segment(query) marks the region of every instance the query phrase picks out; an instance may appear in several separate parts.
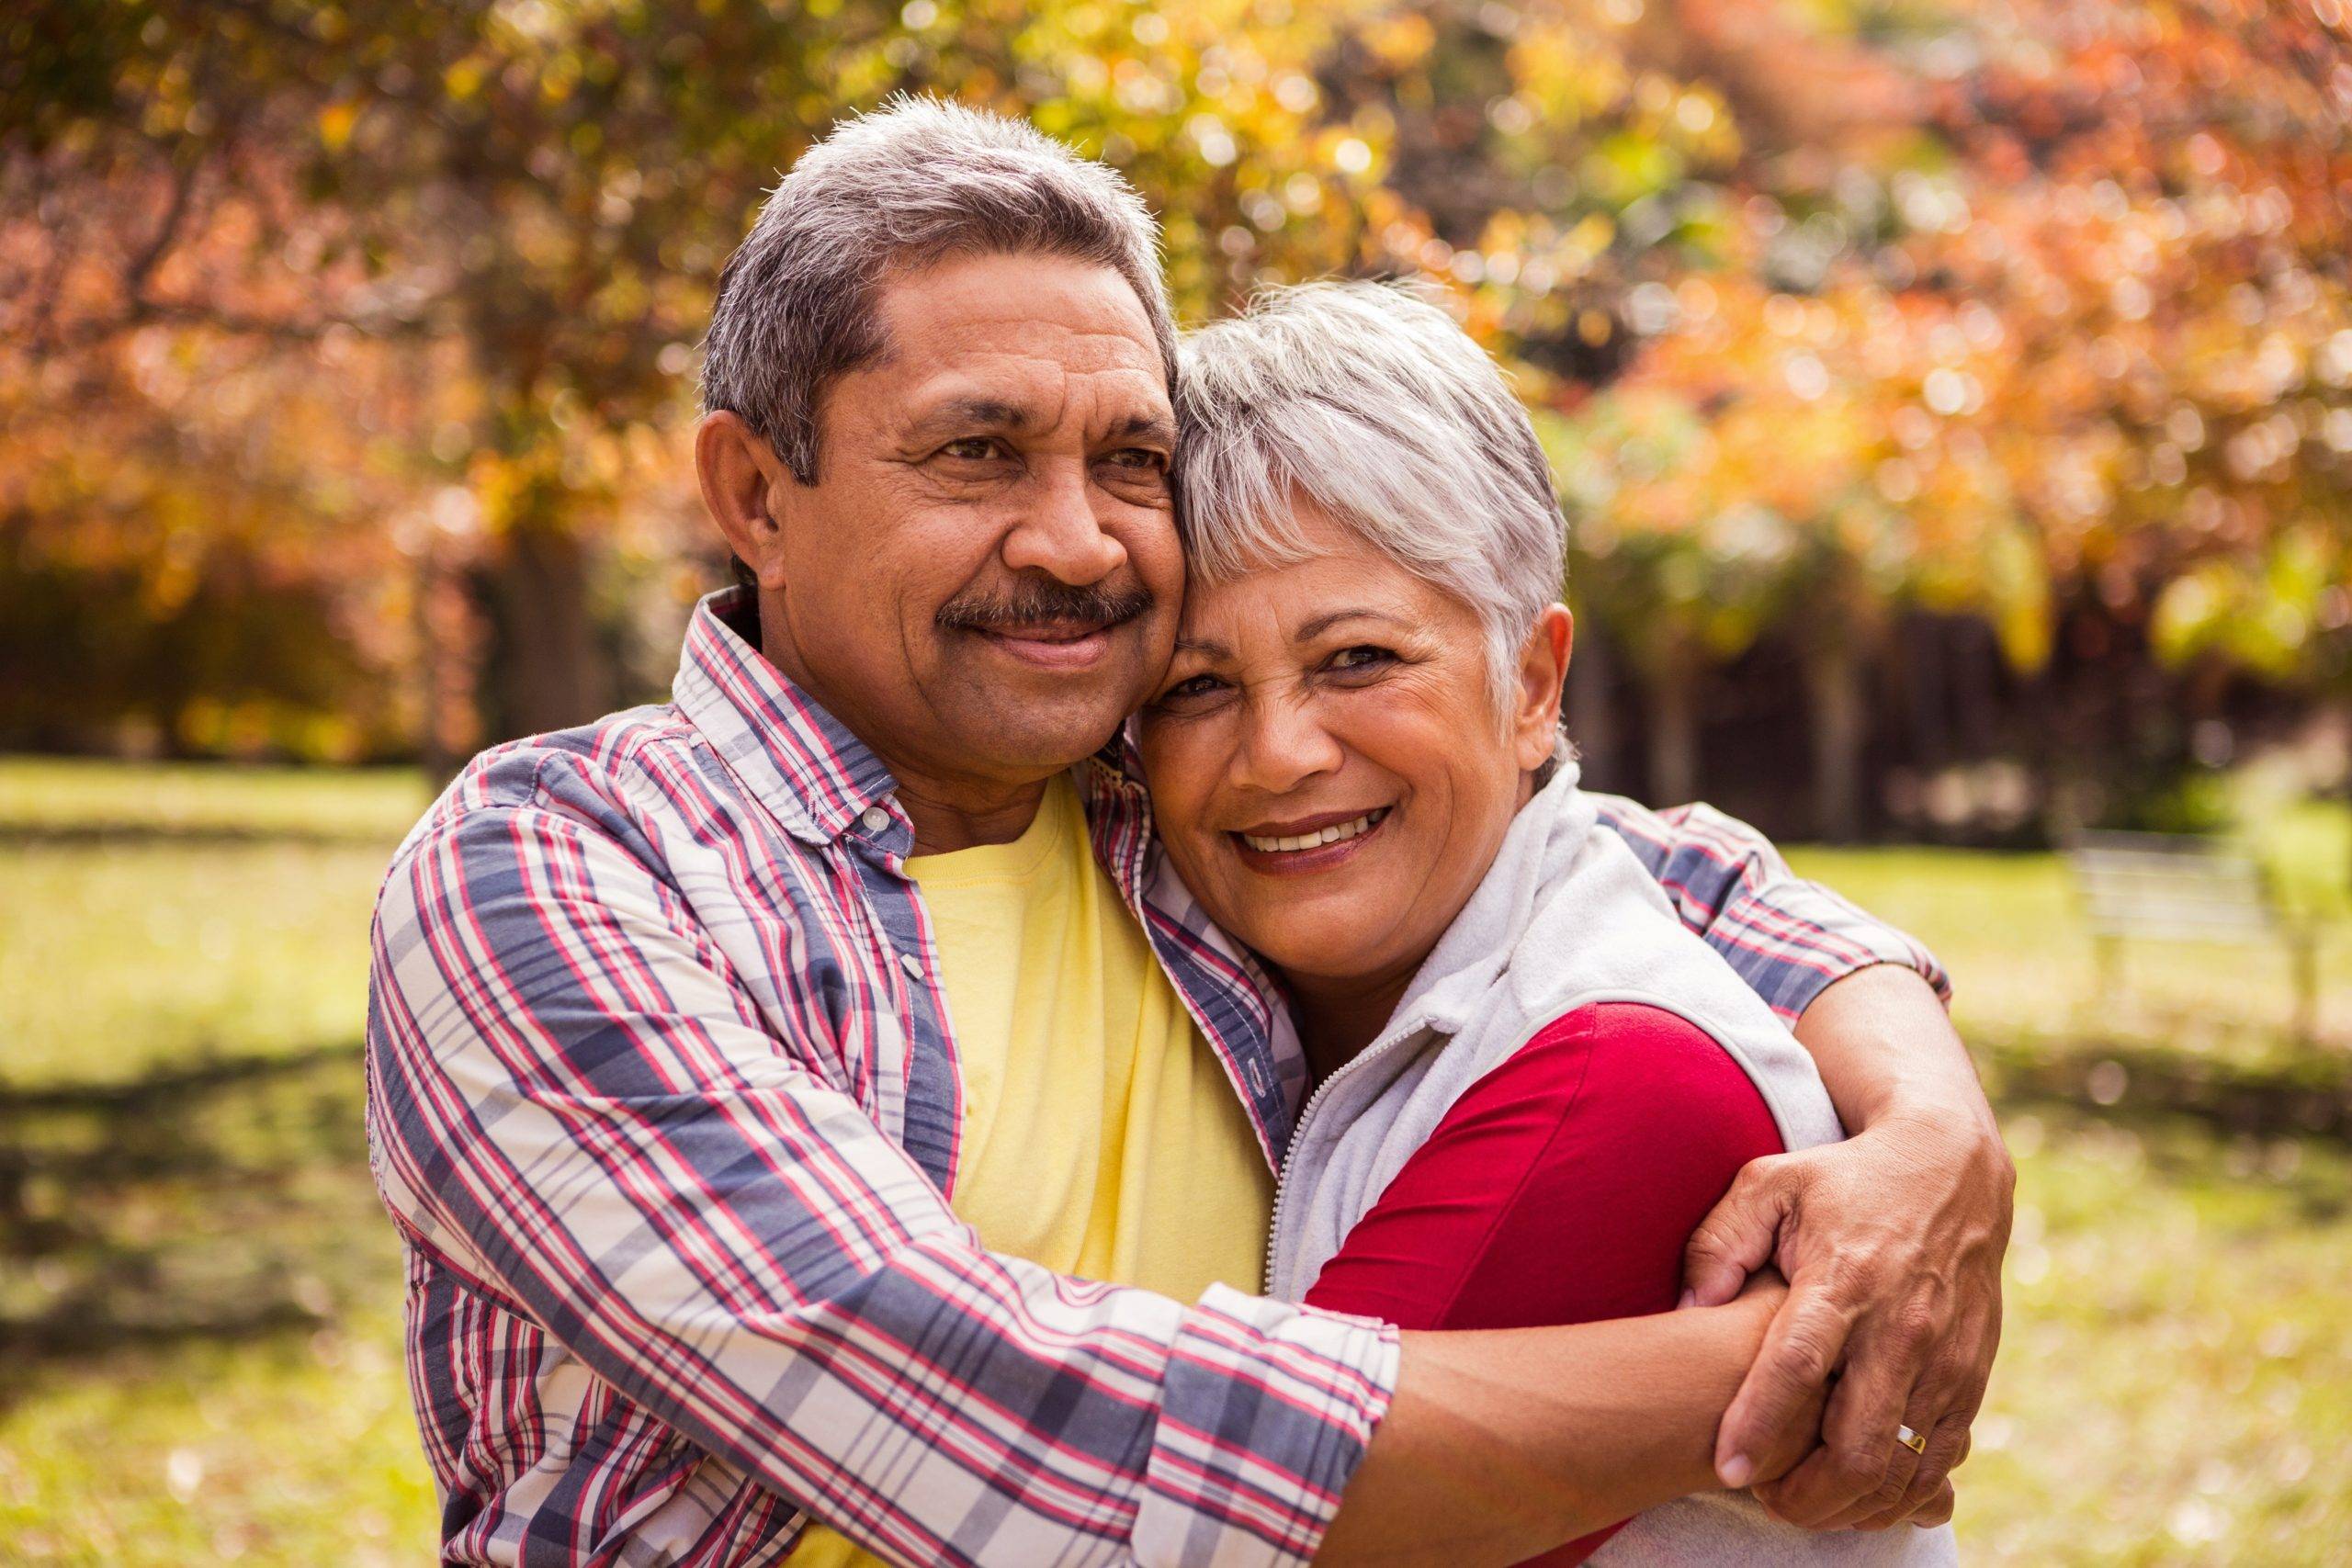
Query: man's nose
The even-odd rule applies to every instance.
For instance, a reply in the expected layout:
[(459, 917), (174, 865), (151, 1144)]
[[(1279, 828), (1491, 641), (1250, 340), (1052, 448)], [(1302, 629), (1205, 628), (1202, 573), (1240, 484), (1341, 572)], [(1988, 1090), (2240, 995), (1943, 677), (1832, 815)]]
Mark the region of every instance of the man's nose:
[(1035, 481), (1023, 497), (1024, 511), (1006, 538), (1001, 551), (1007, 566), (1015, 570), (1036, 570), (1070, 585), (1091, 585), (1113, 574), (1127, 558), (1123, 544), (1103, 529), (1086, 462), (1077, 461), (1042, 465)]
[(1268, 795), (1286, 794), (1315, 776), (1338, 771), (1344, 760), (1341, 747), (1317, 717), (1313, 701), (1295, 691), (1252, 693), (1246, 703), (1243, 734), (1231, 766), (1234, 786)]

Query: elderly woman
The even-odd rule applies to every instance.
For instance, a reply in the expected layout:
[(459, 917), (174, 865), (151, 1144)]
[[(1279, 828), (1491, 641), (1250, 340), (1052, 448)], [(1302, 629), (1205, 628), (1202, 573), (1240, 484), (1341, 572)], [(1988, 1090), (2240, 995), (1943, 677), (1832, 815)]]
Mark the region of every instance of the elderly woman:
[[(1286, 981), (1317, 1085), (1294, 1135), (1276, 1204), (1268, 1285), (1273, 1293), (1421, 1328), (1503, 1327), (1643, 1315), (1674, 1307), (1685, 1240), (1745, 1161), (1844, 1135), (1811, 1060), (1754, 993), (1677, 918), (1623, 842), (1599, 826), (1558, 726), (1573, 626), (1558, 594), (1566, 533), (1543, 450), (1499, 371), (1440, 309), (1403, 291), (1371, 285), (1317, 284), (1279, 292), (1189, 340), (1177, 406), (1184, 428), (1183, 526), (1193, 575), (1174, 665), (1136, 733), (1166, 852), (1212, 918), (1253, 946)], [(1950, 1527), (1812, 1534), (1775, 1521), (1747, 1495), (1709, 1492), (1655, 1507), (1544, 1561), (1939, 1562), (1954, 1558)], [(1625, 1499), (1628, 1514), (1663, 1494), (1654, 1485)]]

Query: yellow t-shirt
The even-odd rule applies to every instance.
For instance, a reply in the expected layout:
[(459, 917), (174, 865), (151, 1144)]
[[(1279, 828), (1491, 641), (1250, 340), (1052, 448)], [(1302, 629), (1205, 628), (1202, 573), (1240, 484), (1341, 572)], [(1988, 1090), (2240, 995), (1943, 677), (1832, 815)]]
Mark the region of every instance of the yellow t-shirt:
[[(964, 1085), (964, 1140), (951, 1206), (990, 1250), (1032, 1259), (1058, 1273), (1144, 1287), (1189, 1303), (1217, 1280), (1255, 1293), (1261, 1287), (1273, 1183), (1241, 1102), (1091, 848), (1081, 805), (1069, 779), (1054, 780), (1031, 826), (1017, 840), (908, 860), (932, 917)], [(831, 1531), (812, 1527), (790, 1559), (793, 1568), (847, 1568), (876, 1562)]]

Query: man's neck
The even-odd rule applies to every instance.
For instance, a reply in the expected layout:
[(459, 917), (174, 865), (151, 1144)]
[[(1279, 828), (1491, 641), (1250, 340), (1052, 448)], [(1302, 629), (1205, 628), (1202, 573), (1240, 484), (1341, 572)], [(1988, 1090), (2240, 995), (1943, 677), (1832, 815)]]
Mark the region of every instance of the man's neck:
[(915, 856), (939, 854), (981, 845), (1011, 842), (1019, 838), (1034, 821), (1050, 779), (1002, 785), (958, 781), (951, 784), (913, 776), (893, 766), (898, 784), (896, 796), (913, 826)]
[(791, 638), (771, 598), (760, 596), (757, 625), (760, 652), (770, 663), (850, 729), (893, 775), (896, 797), (909, 817), (914, 834), (914, 856), (950, 852), (980, 845), (1010, 842), (1019, 838), (1034, 821), (1051, 776), (1014, 781), (949, 774), (905, 761), (867, 733), (840, 705), (830, 701), (820, 683), (793, 653)]

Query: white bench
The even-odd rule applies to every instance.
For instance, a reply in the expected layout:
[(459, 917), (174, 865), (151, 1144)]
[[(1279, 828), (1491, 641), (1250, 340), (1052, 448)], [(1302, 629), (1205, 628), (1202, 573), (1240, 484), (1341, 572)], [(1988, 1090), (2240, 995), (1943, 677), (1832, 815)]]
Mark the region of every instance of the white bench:
[(2294, 1034), (2308, 1043), (2314, 1030), (2317, 978), (2313, 935), (2310, 928), (2285, 916), (2264, 868), (2248, 856), (2223, 849), (2214, 840), (2186, 834), (2099, 832), (2082, 834), (2067, 852), (2067, 862), (2085, 900), (2103, 990), (2110, 994), (2120, 985), (2121, 945), (2126, 940), (2280, 947), (2290, 955), (2296, 995)]

